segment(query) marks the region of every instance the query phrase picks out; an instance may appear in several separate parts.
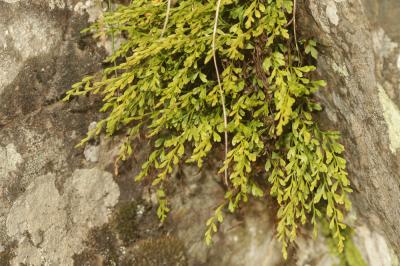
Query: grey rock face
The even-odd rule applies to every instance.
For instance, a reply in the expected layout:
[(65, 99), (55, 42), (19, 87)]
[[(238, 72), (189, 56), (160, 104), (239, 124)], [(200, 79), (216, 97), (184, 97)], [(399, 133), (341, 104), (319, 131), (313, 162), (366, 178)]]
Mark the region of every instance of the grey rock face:
[[(216, 178), (211, 164), (201, 172), (191, 167), (185, 167), (174, 176), (177, 185), (170, 186), (172, 211), (166, 224), (161, 226), (155, 215), (154, 192), (132, 181), (148, 151), (147, 145), (139, 143), (135, 153), (136, 160), (120, 166), (119, 174), (115, 175), (114, 163), (118, 150), (113, 141), (102, 137), (89, 143), (85, 149), (73, 148), (99, 118), (99, 104), (95, 97), (78, 99), (67, 104), (59, 102), (66, 90), (84, 75), (101, 70), (101, 60), (110, 49), (109, 42), (96, 43), (90, 38), (82, 35), (78, 32), (103, 13), (100, 1), (56, 0), (0, 0), (0, 265), (126, 265), (158, 265), (165, 262), (169, 265), (310, 265), (328, 266), (338, 261), (332, 256), (322, 236), (315, 240), (308, 238), (309, 232), (302, 232), (287, 261), (281, 258), (280, 247), (275, 238), (274, 205), (263, 202), (252, 202), (235, 216), (227, 215), (212, 248), (206, 247), (203, 242), (204, 224), (223, 197), (223, 189)], [(320, 119), (326, 129), (340, 129), (343, 133), (352, 180), (356, 191), (353, 197), (355, 222), (351, 221), (356, 231), (354, 241), (368, 265), (399, 265), (397, 257), (400, 253), (400, 228), (397, 221), (400, 213), (400, 110), (400, 46), (400, 27), (396, 20), (400, 14), (399, 1), (357, 0), (299, 0), (299, 36), (313, 36), (320, 44), (320, 58), (318, 62), (320, 76), (328, 81), (328, 87), (318, 95), (326, 110)]]
[(1, 265), (73, 265), (73, 255), (84, 250), (84, 242), (89, 231), (108, 222), (111, 210), (118, 202), (120, 191), (111, 174), (100, 166), (92, 165), (81, 156), (75, 155), (81, 152), (72, 148), (83, 135), (91, 121), (96, 120), (95, 113), (90, 114), (86, 110), (94, 107), (90, 102), (68, 106), (58, 103), (65, 90), (80, 78), (81, 73), (98, 70), (103, 56), (103, 51), (88, 43), (78, 32), (87, 25), (87, 17), (77, 14), (70, 8), (77, 4), (71, 1), (67, 3), (56, 1), (0, 1), (0, 167), (0, 221)]
[[(400, 29), (399, 24), (393, 21), (394, 14), (400, 15), (398, 1), (317, 1), (309, 0), (304, 7), (306, 12), (312, 16), (303, 16), (314, 21), (308, 21), (309, 28), (304, 30), (304, 34), (314, 34), (322, 47), (321, 56), (318, 61), (318, 65), (321, 76), (328, 81), (328, 88), (322, 90), (319, 96), (325, 107), (326, 118), (322, 118), (326, 128), (339, 129), (343, 132), (343, 141), (347, 149), (348, 164), (354, 186), (357, 192), (353, 194), (353, 200), (358, 213), (375, 228), (381, 230), (392, 243), (398, 252), (400, 251), (400, 227), (398, 221), (400, 213), (400, 197), (394, 196), (400, 193), (399, 184), (400, 180), (399, 119), (399, 71), (397, 64), (399, 50), (398, 43), (394, 41), (397, 35), (388, 35)], [(330, 14), (325, 7), (330, 5), (335, 5), (339, 19), (338, 23), (332, 23), (329, 18)], [(386, 12), (392, 16), (375, 15), (377, 6), (381, 12)]]
[(112, 174), (94, 168), (90, 170), (86, 169), (76, 170), (71, 177), (65, 182), (63, 195), (60, 194), (55, 185), (55, 176), (51, 174), (38, 177), (14, 203), (8, 214), (6, 223), (7, 233), (11, 238), (18, 239), (18, 246), (13, 263), (17, 265), (21, 263), (32, 265), (39, 265), (43, 262), (48, 265), (73, 265), (72, 256), (82, 251), (84, 247), (82, 241), (86, 236), (90, 228), (102, 225), (108, 221), (108, 209), (115, 206), (119, 197), (119, 188), (112, 178)]

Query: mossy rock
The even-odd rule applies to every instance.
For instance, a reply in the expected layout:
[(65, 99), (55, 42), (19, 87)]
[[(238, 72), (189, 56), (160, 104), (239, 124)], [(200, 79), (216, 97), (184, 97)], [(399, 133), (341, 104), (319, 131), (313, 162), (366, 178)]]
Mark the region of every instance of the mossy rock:
[(114, 216), (112, 223), (112, 228), (117, 232), (119, 237), (125, 244), (131, 244), (134, 240), (138, 238), (138, 232), (137, 209), (137, 204), (134, 202), (124, 202), (119, 205), (116, 210)]
[(133, 249), (131, 258), (129, 261), (130, 265), (143, 266), (187, 266), (188, 264), (184, 245), (180, 240), (175, 237), (169, 236), (163, 236), (159, 238), (154, 238), (138, 241)]
[(3, 266), (11, 266), (11, 261), (15, 256), (13, 250), (16, 246), (17, 245), (16, 242), (14, 242), (7, 245), (5, 246), (4, 250), (0, 252), (0, 265)]
[(118, 241), (115, 235), (109, 226), (110, 225), (105, 225), (101, 227), (96, 227), (92, 229), (89, 233), (87, 237), (86, 243), (86, 247), (81, 253), (73, 255), (74, 266), (92, 266), (94, 265), (111, 266), (119, 265), (121, 255)]

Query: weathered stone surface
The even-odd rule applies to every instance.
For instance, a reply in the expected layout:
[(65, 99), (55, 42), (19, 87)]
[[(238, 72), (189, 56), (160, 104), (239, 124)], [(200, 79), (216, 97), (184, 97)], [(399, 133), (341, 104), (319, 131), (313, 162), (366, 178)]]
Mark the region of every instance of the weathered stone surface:
[(85, 169), (75, 171), (71, 178), (67, 180), (64, 186), (64, 192), (61, 196), (55, 185), (55, 176), (50, 174), (38, 177), (14, 203), (8, 214), (6, 224), (8, 236), (19, 241), (15, 257), (11, 263), (18, 265), (22, 263), (30, 265), (39, 265), (43, 263), (50, 265), (71, 265), (73, 255), (82, 251), (83, 247), (82, 241), (86, 236), (90, 228), (102, 225), (108, 221), (108, 209), (115, 206), (119, 197), (119, 188), (112, 178), (111, 174), (94, 168), (89, 170)]
[[(310, 232), (300, 232), (299, 240), (289, 252), (290, 258), (285, 263), (280, 254), (280, 247), (275, 238), (275, 210), (273, 205), (262, 202), (251, 202), (245, 209), (234, 216), (227, 215), (212, 248), (206, 247), (202, 239), (206, 220), (223, 198), (223, 190), (210, 165), (201, 172), (186, 166), (173, 177), (178, 185), (169, 187), (173, 211), (165, 225), (160, 225), (155, 213), (154, 191), (146, 189), (132, 180), (148, 150), (147, 144), (140, 144), (135, 155), (137, 160), (121, 165), (118, 175), (114, 175), (114, 163), (118, 150), (113, 141), (102, 137), (92, 141), (83, 149), (73, 148), (98, 119), (99, 103), (93, 98), (74, 100), (68, 104), (60, 103), (63, 93), (86, 73), (93, 73), (101, 68), (101, 60), (110, 49), (110, 42), (106, 40), (96, 43), (88, 37), (80, 35), (79, 31), (103, 13), (100, 1), (56, 0), (0, 0), (0, 265), (16, 265), (23, 263), (34, 265), (132, 265), (140, 262), (157, 265), (164, 262), (181, 265), (306, 265), (330, 266), (338, 260), (331, 255), (322, 235), (315, 241), (307, 237)], [(353, 198), (355, 219), (350, 219), (356, 231), (354, 241), (368, 265), (399, 265), (397, 257), (400, 253), (400, 228), (397, 221), (400, 213), (400, 145), (399, 141), (400, 67), (400, 37), (397, 19), (400, 14), (400, 3), (396, 0), (303, 0), (298, 2), (299, 7), (297, 28), (299, 36), (314, 36), (320, 44), (319, 72), (329, 85), (319, 96), (325, 107), (325, 113), (321, 119), (325, 128), (342, 130), (355, 192)]]
[[(303, 17), (311, 20), (303, 20), (309, 27), (303, 30), (303, 34), (314, 35), (322, 48), (318, 66), (321, 74), (328, 82), (328, 88), (322, 91), (319, 98), (323, 102), (329, 123), (323, 118), (326, 128), (342, 130), (343, 134), (343, 141), (347, 149), (347, 155), (351, 177), (356, 191), (353, 195), (353, 200), (358, 213), (375, 228), (382, 231), (400, 253), (400, 227), (398, 220), (400, 213), (400, 197), (395, 196), (400, 194), (400, 153), (398, 149), (398, 126), (395, 122), (398, 118), (399, 90), (398, 83), (399, 71), (396, 66), (398, 50), (398, 44), (392, 41), (382, 27), (399, 28), (398, 23), (388, 23), (384, 17), (375, 18), (373, 6), (379, 6), (386, 5), (386, 12), (398, 11), (398, 1), (332, 1), (328, 0), (318, 1), (310, 0), (305, 2)], [(328, 17), (333, 15), (326, 8), (331, 5), (335, 5), (339, 19), (336, 24)]]
[(371, 232), (369, 228), (365, 226), (358, 226), (355, 230), (356, 234), (354, 238), (355, 243), (359, 246), (363, 256), (368, 265), (375, 265), (390, 266), (399, 265), (399, 261), (398, 258), (394, 252), (389, 246), (384, 236), (376, 232)]
[(104, 52), (82, 38), (79, 32), (87, 24), (87, 16), (77, 14), (71, 9), (78, 1), (65, 3), (61, 1), (0, 1), (0, 164), (0, 223), (1, 265), (18, 265), (23, 262), (29, 265), (73, 265), (73, 254), (81, 252), (84, 247), (84, 242), (90, 229), (108, 222), (109, 209), (118, 203), (120, 190), (111, 174), (103, 170), (105, 165), (94, 166), (87, 162), (81, 153), (73, 147), (84, 134), (90, 122), (96, 119), (96, 114), (86, 112), (95, 106), (90, 102), (80, 102), (67, 107), (57, 102), (69, 86), (80, 78), (81, 73), (93, 71), (99, 68)]
[(223, 201), (224, 192), (220, 182), (213, 172), (206, 171), (198, 172), (195, 167), (184, 167), (181, 178), (184, 180), (182, 192), (175, 195), (172, 199), (172, 210), (171, 217), (172, 223), (176, 224), (175, 233), (183, 240), (188, 252), (190, 265), (230, 265), (234, 266), (239, 265), (281, 265), (284, 263), (280, 252), (280, 245), (276, 242), (273, 220), (273, 206), (265, 205), (265, 202), (251, 202), (242, 215), (238, 213), (236, 217), (227, 215), (223, 224), (220, 229), (220, 233), (216, 235), (214, 244), (211, 249), (206, 247), (203, 240), (204, 230), (204, 226), (208, 218), (212, 215), (212, 211)]

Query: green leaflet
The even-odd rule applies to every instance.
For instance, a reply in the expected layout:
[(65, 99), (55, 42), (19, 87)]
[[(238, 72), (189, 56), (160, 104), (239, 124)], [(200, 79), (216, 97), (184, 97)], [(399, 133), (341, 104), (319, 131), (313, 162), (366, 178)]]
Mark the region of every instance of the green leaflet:
[[(288, 256), (285, 248), (295, 239), (298, 227), (307, 223), (313, 224), (316, 231), (317, 217), (325, 216), (339, 251), (343, 250), (344, 236), (343, 211), (351, 208), (347, 195), (350, 191), (346, 168), (346, 161), (341, 157), (344, 149), (339, 142), (339, 133), (321, 131), (313, 120), (312, 113), (321, 110), (321, 106), (313, 101), (312, 96), (326, 82), (311, 79), (309, 73), (315, 70), (314, 66), (304, 65), (298, 54), (309, 54), (313, 57), (317, 56), (315, 41), (307, 40), (294, 44), (287, 17), (293, 12), (292, 0), (224, 0), (221, 6), (216, 50), (228, 117), (229, 149), (226, 162), (221, 162), (220, 173), (228, 169), (230, 186), (225, 196), (226, 201), (218, 207), (207, 223), (206, 242), (211, 243), (213, 234), (223, 220), (224, 209), (234, 212), (250, 196), (262, 198), (268, 190), (279, 206), (277, 236), (282, 243), (284, 257)], [(103, 19), (93, 24), (87, 31), (92, 32), (95, 38), (110, 34), (124, 36), (125, 40), (105, 62), (109, 64), (101, 73), (86, 77), (69, 90), (65, 99), (88, 94), (100, 94), (103, 98), (103, 107), (99, 110), (108, 114), (81, 144), (97, 134), (105, 133), (110, 136), (123, 132), (127, 137), (121, 145), (119, 160), (126, 161), (135, 152), (132, 145), (139, 135), (144, 135), (151, 140), (153, 150), (136, 179), (140, 182), (145, 176), (152, 178), (159, 202), (158, 215), (164, 221), (169, 210), (168, 197), (163, 188), (165, 182), (180, 163), (196, 163), (200, 168), (209, 153), (223, 150), (222, 143), (224, 128), (220, 94), (212, 61), (212, 39), (215, 11), (215, 2), (202, 0), (181, 0), (171, 8), (167, 25), (162, 36), (168, 3), (152, 0), (135, 0), (128, 6), (121, 6), (113, 12), (106, 13)]]
[(333, 232), (329, 229), (329, 225), (327, 221), (322, 220), (320, 225), (322, 236), (323, 234), (327, 239), (326, 243), (330, 249), (332, 255), (337, 255), (338, 259), (339, 259), (339, 263), (331, 266), (366, 266), (367, 264), (363, 258), (359, 250), (353, 241), (352, 237), (354, 232), (350, 227), (346, 228), (342, 233), (346, 238), (343, 243), (343, 253), (338, 254), (336, 247), (336, 243), (332, 237)]

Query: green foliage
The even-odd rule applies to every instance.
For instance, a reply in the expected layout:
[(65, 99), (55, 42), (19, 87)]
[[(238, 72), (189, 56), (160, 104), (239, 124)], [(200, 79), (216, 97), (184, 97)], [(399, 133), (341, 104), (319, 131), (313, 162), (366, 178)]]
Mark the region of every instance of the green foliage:
[(364, 260), (361, 255), (359, 251), (349, 236), (345, 241), (344, 246), (344, 253), (340, 254), (340, 258), (341, 262), (340, 266), (367, 266), (366, 262)]
[[(344, 149), (339, 142), (339, 133), (321, 131), (313, 120), (312, 113), (321, 110), (320, 104), (313, 102), (312, 95), (325, 85), (324, 81), (311, 79), (310, 74), (316, 67), (302, 63), (299, 53), (317, 57), (316, 42), (311, 40), (294, 43), (287, 17), (293, 13), (293, 4), (291, 0), (224, 0), (221, 5), (216, 44), (216, 51), (228, 120), (229, 151), (219, 173), (229, 170), (229, 187), (225, 196), (226, 202), (216, 209), (215, 214), (207, 221), (206, 242), (211, 243), (213, 233), (217, 232), (218, 224), (222, 222), (224, 209), (234, 212), (250, 196), (261, 198), (269, 191), (279, 204), (277, 234), (283, 246), (283, 256), (287, 257), (287, 245), (295, 239), (298, 227), (311, 221), (316, 231), (317, 217), (326, 217), (329, 221), (329, 226), (339, 251), (343, 250), (344, 236), (343, 210), (351, 207), (346, 193), (351, 192), (345, 168), (346, 163), (342, 156)], [(103, 20), (93, 24), (88, 31), (93, 32), (95, 38), (106, 35), (125, 36), (125, 40), (105, 62), (109, 64), (100, 74), (86, 77), (69, 91), (65, 99), (90, 93), (102, 95), (104, 104), (100, 111), (108, 114), (80, 144), (103, 132), (110, 136), (119, 133), (127, 135), (121, 146), (119, 160), (126, 160), (134, 153), (132, 143), (141, 135), (150, 139), (154, 149), (135, 180), (151, 177), (159, 200), (158, 216), (164, 221), (169, 210), (167, 196), (164, 190), (165, 183), (173, 171), (181, 162), (196, 163), (200, 168), (208, 155), (223, 150), (222, 140), (225, 130), (223, 113), (216, 73), (212, 63), (212, 39), (216, 5), (214, 1), (198, 0), (180, 0), (171, 8), (167, 26), (163, 32), (167, 6), (166, 1), (146, 0), (135, 0), (128, 6), (122, 6), (112, 12), (106, 13)], [(260, 170), (259, 164), (265, 165), (265, 170)]]
[(305, 50), (304, 50), (306, 54), (310, 54), (314, 59), (317, 59), (318, 55), (318, 52), (316, 48), (316, 42), (314, 40), (310, 40), (305, 43)]
[(332, 254), (338, 256), (339, 260), (339, 264), (332, 265), (334, 266), (367, 266), (367, 264), (362, 257), (358, 249), (352, 240), (352, 236), (354, 233), (352, 229), (348, 227), (343, 231), (343, 235), (345, 236), (343, 252), (339, 254), (338, 253), (335, 247), (335, 243), (332, 238), (332, 233), (329, 229), (329, 225), (326, 221), (322, 221), (322, 234), (328, 239), (327, 243), (330, 248)]

